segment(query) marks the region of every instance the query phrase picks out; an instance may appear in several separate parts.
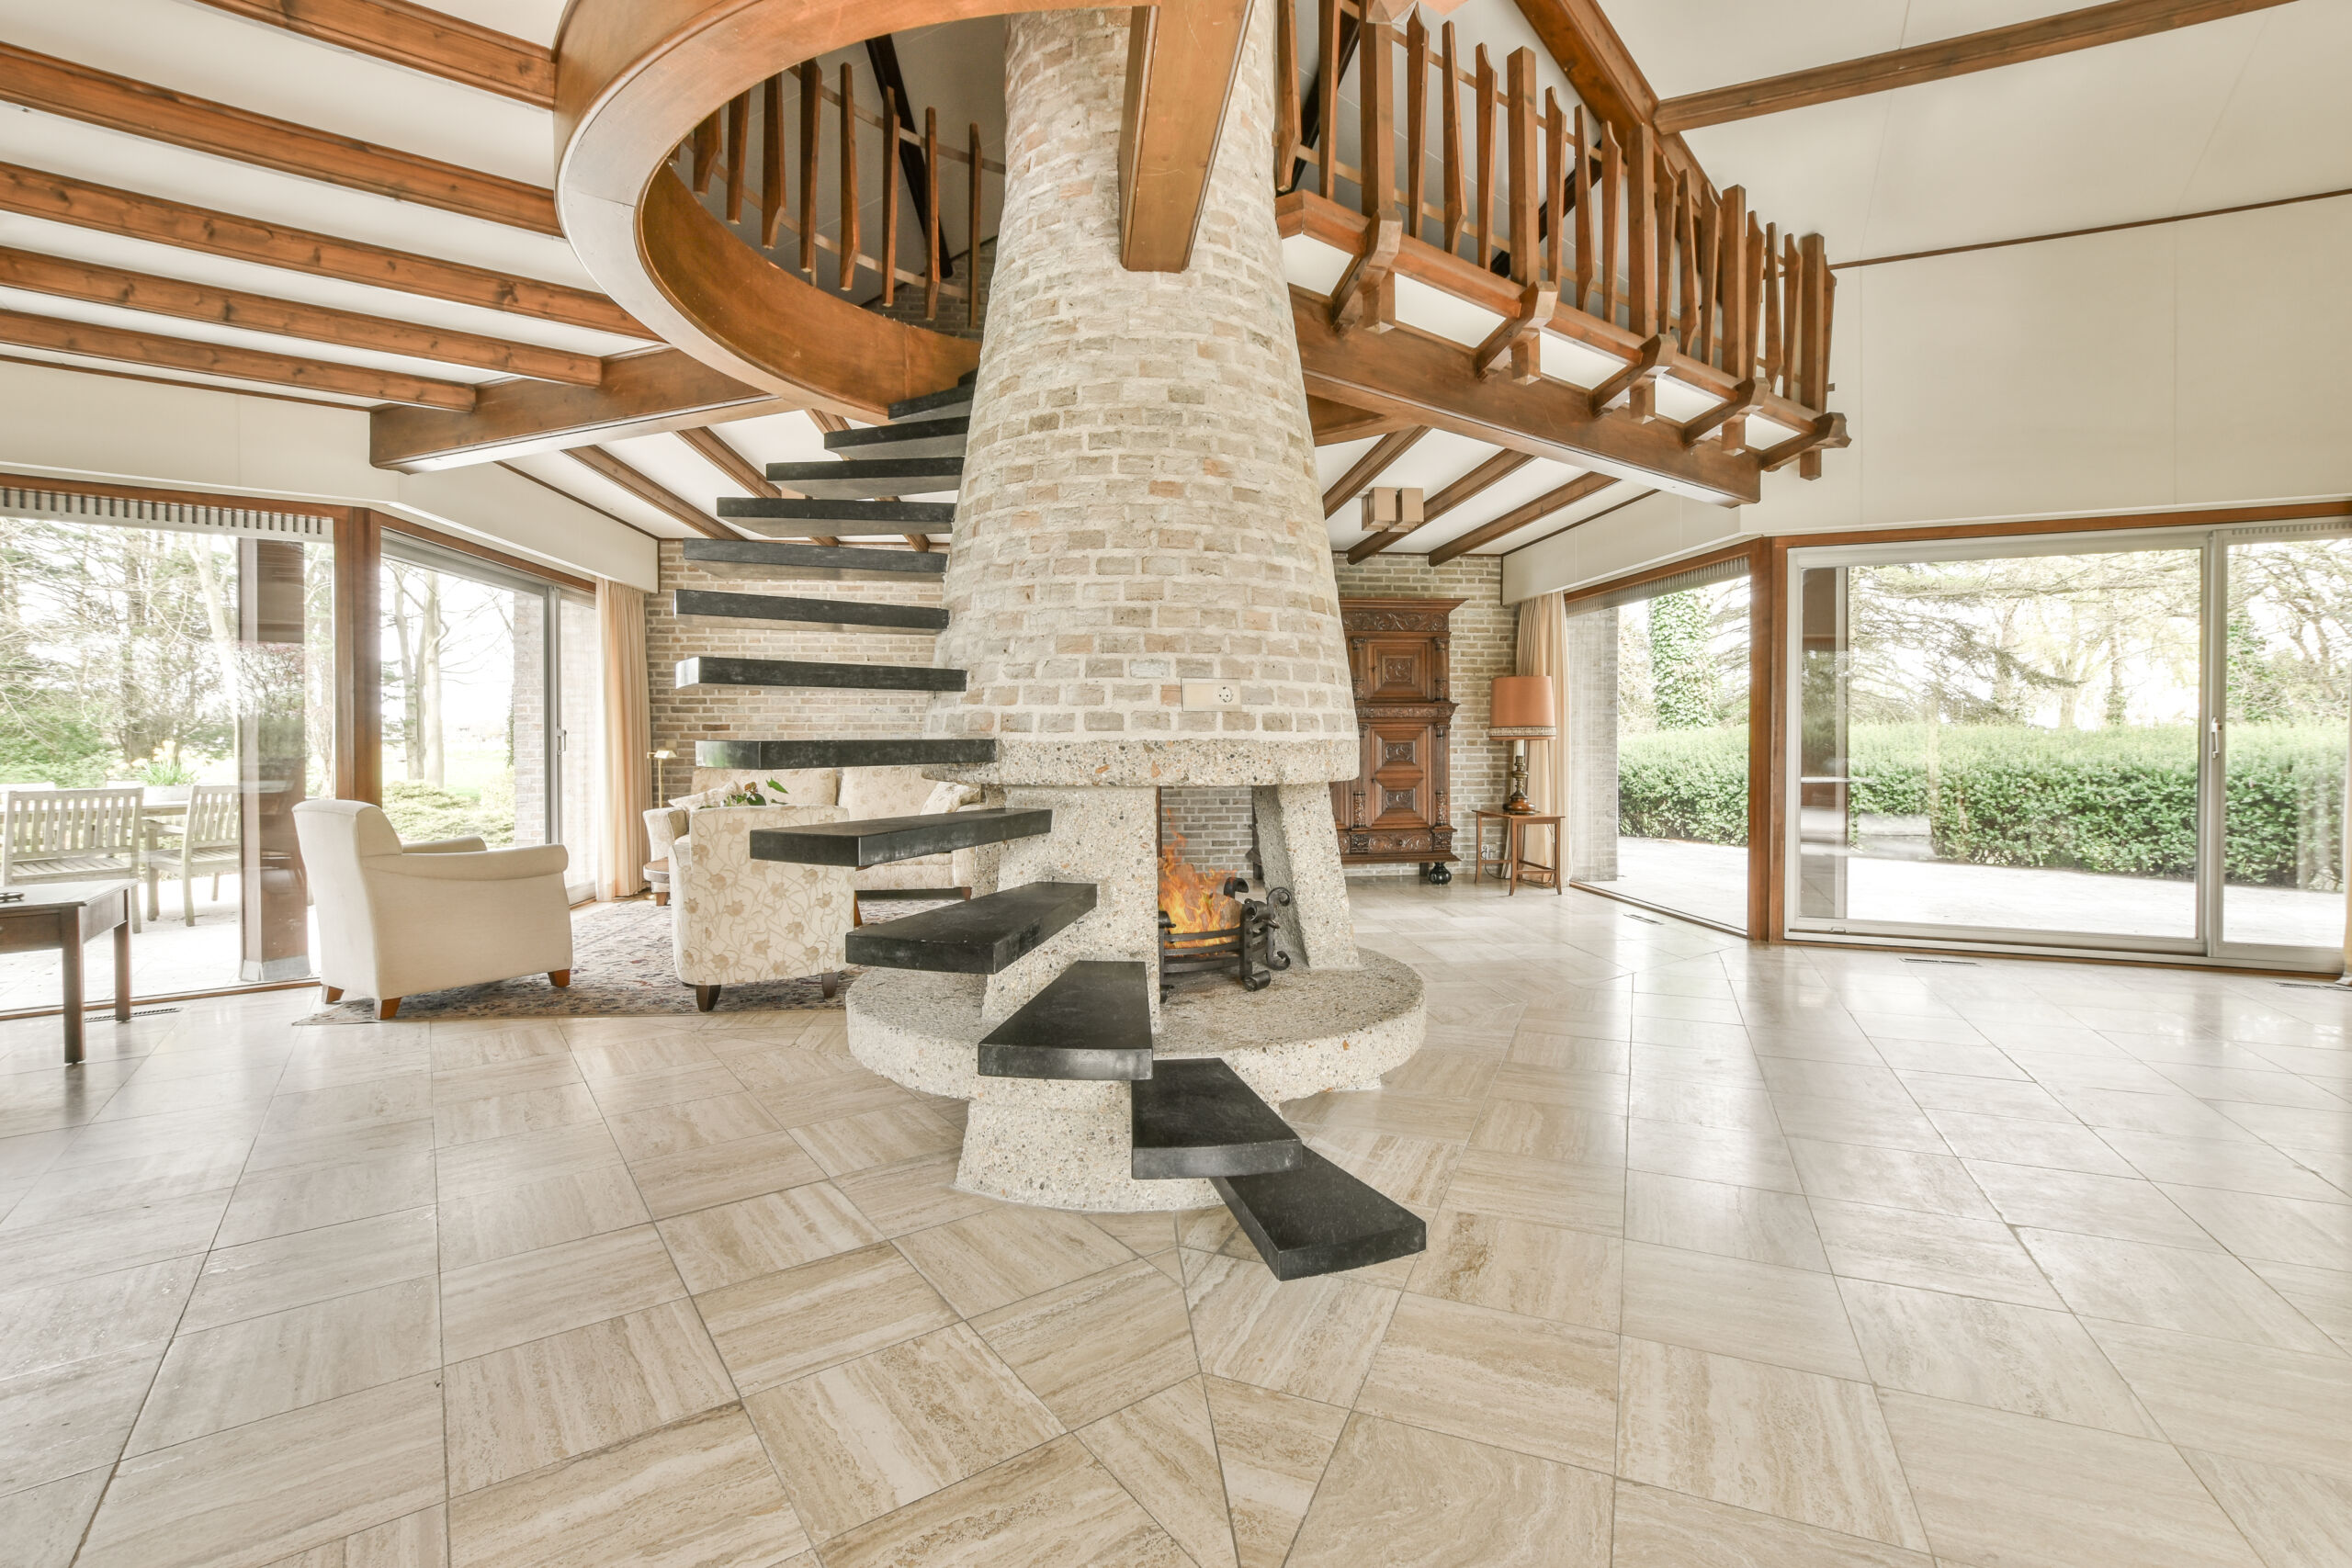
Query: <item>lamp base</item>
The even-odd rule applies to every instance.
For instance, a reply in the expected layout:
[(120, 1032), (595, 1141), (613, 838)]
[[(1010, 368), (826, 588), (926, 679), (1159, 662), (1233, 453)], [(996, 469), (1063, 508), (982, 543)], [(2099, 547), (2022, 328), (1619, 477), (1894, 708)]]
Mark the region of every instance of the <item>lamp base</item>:
[(1523, 741), (1514, 739), (1509, 768), (1507, 794), (1501, 808), (1504, 813), (1513, 815), (1533, 815), (1535, 809), (1526, 797), (1527, 768)]

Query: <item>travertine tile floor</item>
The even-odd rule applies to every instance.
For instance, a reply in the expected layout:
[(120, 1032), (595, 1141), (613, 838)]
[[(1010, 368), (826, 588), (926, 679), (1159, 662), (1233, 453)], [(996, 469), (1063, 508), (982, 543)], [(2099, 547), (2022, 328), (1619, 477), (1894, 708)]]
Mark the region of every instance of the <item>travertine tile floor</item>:
[(1360, 887), (1362, 934), (1430, 976), (1430, 1046), (1383, 1089), (1290, 1106), (1325, 1151), (1428, 1214), (1428, 1255), (1348, 1276), (1275, 1285), (1220, 1213), (1093, 1220), (978, 1201), (950, 1190), (957, 1108), (906, 1095), (847, 1058), (838, 1013), (564, 1023), (289, 1028), (308, 992), (228, 1001), (95, 1031), (90, 1066), (60, 1070), (51, 1020), (0, 1032), (0, 1558), (10, 1567), (896, 1568), (1080, 1565), (1876, 1568), (1929, 1564), (2324, 1568), (2352, 1556), (2352, 997), (2256, 977), (1750, 947), (1587, 896), (1505, 897), (1467, 884)]

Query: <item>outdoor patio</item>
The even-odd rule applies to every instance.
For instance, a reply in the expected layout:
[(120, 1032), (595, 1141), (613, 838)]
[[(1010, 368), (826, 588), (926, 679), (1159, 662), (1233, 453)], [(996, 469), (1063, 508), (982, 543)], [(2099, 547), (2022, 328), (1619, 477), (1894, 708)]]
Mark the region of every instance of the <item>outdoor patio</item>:
[[(132, 988), (134, 997), (157, 997), (232, 987), (240, 984), (241, 931), (236, 877), (223, 877), (220, 900), (208, 898), (209, 882), (198, 882), (195, 926), (183, 924), (177, 883), (166, 882), (161, 893), (162, 919), (148, 920), (132, 940)], [(45, 952), (0, 955), (0, 1012), (57, 1007), (61, 995), (60, 954)], [(111, 936), (93, 940), (85, 950), (85, 985), (90, 1007), (114, 998)], [(311, 945), (316, 952), (315, 909), (311, 915)]]

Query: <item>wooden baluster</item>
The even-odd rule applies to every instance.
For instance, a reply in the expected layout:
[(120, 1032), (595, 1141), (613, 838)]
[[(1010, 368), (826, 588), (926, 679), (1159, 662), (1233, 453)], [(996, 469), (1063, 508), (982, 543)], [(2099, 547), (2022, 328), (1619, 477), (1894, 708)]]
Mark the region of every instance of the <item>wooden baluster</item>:
[(1793, 235), (1783, 238), (1781, 261), (1784, 322), (1783, 371), (1786, 395), (1802, 404), (1802, 314), (1801, 256), (1798, 240)]
[(1743, 255), (1740, 330), (1736, 342), (1741, 367), (1737, 373), (1742, 379), (1755, 376), (1760, 355), (1758, 343), (1760, 335), (1765, 241), (1762, 224), (1755, 214), (1747, 213), (1740, 239)]
[(1509, 205), (1506, 219), (1511, 279), (1523, 285), (1542, 276), (1537, 233), (1541, 178), (1538, 164), (1538, 134), (1533, 51), (1521, 48), (1507, 58), (1508, 85), (1506, 152)]
[(967, 322), (977, 332), (981, 325), (981, 285), (979, 250), (982, 244), (982, 229), (984, 158), (980, 130), (977, 122), (970, 122), (968, 138), (969, 171), (967, 223), (968, 232), (966, 286), (967, 292)]
[(729, 101), (726, 111), (726, 174), (723, 197), (725, 220), (731, 224), (740, 220), (748, 185), (749, 129), (752, 107), (752, 96), (748, 91)]
[(1369, 332), (1385, 332), (1396, 321), (1396, 280), (1392, 264), (1401, 234), (1396, 215), (1396, 184), (1393, 59), (1396, 36), (1393, 27), (1366, 17), (1357, 29), (1360, 112), (1359, 144), (1361, 209), (1367, 220), (1368, 254), (1384, 252), (1388, 258), (1364, 296), (1359, 320)]
[[(1735, 395), (1752, 393), (1753, 355), (1749, 304), (1752, 252), (1747, 241), (1750, 220), (1746, 209), (1744, 187), (1735, 186), (1724, 192), (1715, 209), (1718, 243), (1717, 281), (1721, 302), (1721, 318), (1715, 333), (1721, 367), (1735, 382)], [(1720, 437), (1726, 453), (1746, 450), (1746, 420), (1744, 415), (1726, 420)]]
[(1556, 287), (1566, 281), (1565, 253), (1568, 188), (1566, 141), (1566, 118), (1551, 88), (1544, 91), (1544, 206), (1546, 216), (1544, 276)]
[(1274, 187), (1278, 195), (1290, 187), (1300, 131), (1301, 108), (1299, 89), (1295, 20), (1292, 6), (1283, 0), (1275, 6), (1276, 27), (1275, 108), (1272, 131)]
[(703, 195), (708, 191), (719, 157), (721, 140), (720, 117), (715, 113), (698, 123), (692, 136), (691, 183), (695, 195)]
[(882, 209), (876, 257), (880, 274), (880, 303), (886, 308), (894, 305), (897, 282), (898, 229), (899, 200), (898, 174), (899, 130), (896, 89), (885, 84), (882, 100), (882, 125), (879, 179), (882, 195)]
[(1681, 351), (1686, 354), (1695, 354), (1700, 342), (1705, 307), (1699, 291), (1699, 248), (1697, 243), (1698, 212), (1691, 181), (1688, 175), (1677, 175), (1674, 186), (1679, 266), (1676, 275), (1681, 305)]
[(1621, 220), (1625, 208), (1625, 163), (1612, 129), (1603, 120), (1599, 130), (1602, 162), (1602, 192), (1598, 261), (1600, 273), (1600, 318), (1614, 326), (1619, 295)]
[[(1816, 250), (1819, 309), (1812, 328), (1816, 344), (1814, 354), (1817, 411), (1827, 412), (1832, 388), (1829, 380), (1836, 278), (1826, 261), (1825, 243), (1819, 234), (1807, 235), (1807, 243)], [(1802, 479), (1818, 479), (1823, 472), (1823, 452), (1818, 446), (1800, 456), (1797, 468)]]
[(1429, 61), (1427, 30), (1417, 7), (1409, 19), (1406, 33), (1406, 96), (1407, 150), (1405, 234), (1419, 241), (1421, 236), (1425, 194), (1426, 118)]
[(1466, 198), (1464, 193), (1464, 162), (1460, 107), (1460, 85), (1453, 26), (1449, 20), (1442, 30), (1442, 128), (1444, 192), (1444, 245), (1450, 254), (1458, 254), (1466, 217)]
[[(1658, 247), (1654, 133), (1647, 125), (1636, 125), (1631, 131), (1623, 162), (1624, 197), (1628, 217), (1628, 269), (1630, 327), (1636, 337), (1646, 341), (1661, 330), (1663, 301), (1657, 297)], [(1613, 230), (1613, 209), (1603, 219)]]
[(1761, 255), (1763, 358), (1765, 386), (1785, 396), (1783, 345), (1783, 313), (1777, 223), (1765, 227)]
[(1594, 227), (1591, 219), (1591, 154), (1586, 137), (1585, 111), (1580, 105), (1575, 114), (1571, 197), (1575, 228), (1575, 309), (1583, 312), (1592, 308)]
[(1674, 333), (1680, 338), (1675, 309), (1677, 265), (1677, 208), (1675, 175), (1661, 155), (1656, 159), (1654, 179), (1658, 215), (1658, 249), (1655, 263), (1657, 270), (1657, 329), (1660, 333)]
[(1818, 234), (1807, 234), (1799, 243), (1799, 284), (1802, 305), (1802, 333), (1799, 339), (1799, 400), (1816, 413), (1823, 412), (1826, 371), (1819, 355), (1821, 338), (1819, 325), (1826, 291), (1823, 247)]
[(1482, 43), (1476, 51), (1476, 263), (1483, 270), (1491, 268), (1493, 259), (1493, 207), (1496, 175), (1495, 120), (1498, 105), (1498, 81)]
[(937, 320), (942, 284), (942, 261), (940, 230), (939, 148), (935, 108), (926, 107), (924, 122), (924, 149), (926, 164), (925, 246), (926, 254), (925, 321)]
[(1318, 7), (1317, 124), (1317, 175), (1319, 194), (1328, 199), (1335, 197), (1337, 175), (1337, 115), (1340, 66), (1340, 0), (1322, 0)]
[(761, 245), (773, 250), (779, 237), (785, 203), (786, 134), (783, 103), (784, 76), (780, 73), (763, 83), (761, 113), (763, 134), (761, 212)]
[(814, 60), (798, 65), (800, 141), (799, 160), (800, 187), (799, 224), (800, 268), (813, 284), (817, 252), (817, 212), (821, 102), (821, 76), (820, 65)]
[(861, 241), (856, 150), (858, 119), (854, 109), (853, 67), (844, 62), (839, 69), (839, 86), (841, 138), (839, 188), (841, 218), (838, 287), (842, 293), (854, 291)]
[(1703, 363), (1714, 363), (1720, 337), (1717, 322), (1716, 305), (1722, 285), (1720, 209), (1702, 189), (1693, 189), (1691, 217), (1692, 261), (1696, 284), (1696, 355)]

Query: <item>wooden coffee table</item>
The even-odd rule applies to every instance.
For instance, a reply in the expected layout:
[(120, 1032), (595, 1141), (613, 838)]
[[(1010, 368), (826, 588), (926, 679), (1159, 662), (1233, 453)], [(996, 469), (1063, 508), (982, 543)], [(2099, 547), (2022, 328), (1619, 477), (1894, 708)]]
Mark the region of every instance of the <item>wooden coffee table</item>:
[(94, 937), (113, 930), (115, 969), (114, 1017), (127, 1022), (131, 1015), (130, 916), (135, 884), (128, 880), (40, 885), (21, 888), (0, 888), (1, 893), (21, 893), (21, 898), (0, 903), (0, 953), (58, 950), (62, 958), (65, 1064), (75, 1065), (84, 1060), (84, 945)]

